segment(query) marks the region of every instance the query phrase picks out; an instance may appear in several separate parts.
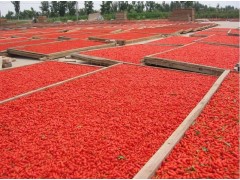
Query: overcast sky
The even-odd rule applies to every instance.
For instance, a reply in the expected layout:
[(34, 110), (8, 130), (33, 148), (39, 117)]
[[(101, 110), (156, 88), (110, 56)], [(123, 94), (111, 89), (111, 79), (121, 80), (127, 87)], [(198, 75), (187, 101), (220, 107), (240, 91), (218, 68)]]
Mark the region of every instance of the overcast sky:
[[(216, 7), (216, 6), (219, 2), (220, 6), (221, 7), (225, 7), (226, 5), (230, 5), (239, 8), (239, 1), (198, 1), (201, 3), (210, 6)], [(21, 1), (20, 4), (20, 10), (22, 11), (26, 9), (26, 10), (30, 10), (30, 9), (32, 6), (35, 10), (40, 11), (39, 7), (40, 5), (40, 1)], [(11, 2), (12, 1), (4, 1), (0, 0), (0, 7), (1, 15), (3, 15), (5, 16), (8, 11), (11, 11), (16, 12), (14, 11), (14, 7)], [(94, 8), (95, 10), (99, 10), (100, 8), (101, 1), (94, 1)], [(83, 8), (84, 2), (85, 1), (78, 1), (79, 3), (79, 8)], [(166, 1), (168, 3), (172, 1)], [(155, 1), (158, 2), (163, 2), (161, 1)]]

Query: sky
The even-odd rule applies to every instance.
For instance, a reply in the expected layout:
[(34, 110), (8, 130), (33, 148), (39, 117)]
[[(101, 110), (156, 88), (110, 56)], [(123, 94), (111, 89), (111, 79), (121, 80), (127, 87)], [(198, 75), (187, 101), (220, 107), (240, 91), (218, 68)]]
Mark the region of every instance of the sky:
[[(225, 7), (226, 5), (230, 5), (235, 7), (238, 8), (239, 8), (240, 2), (238, 1), (198, 1), (201, 3), (210, 6), (216, 7), (219, 2), (220, 7)], [(40, 1), (21, 1), (20, 4), (20, 9), (21, 11), (26, 10), (30, 10), (32, 6), (36, 11), (40, 11), (39, 7), (40, 5)], [(0, 9), (1, 15), (5, 16), (9, 10), (15, 12), (14, 10), (14, 6), (12, 5), (11, 1), (4, 1), (0, 0)], [(94, 1), (94, 8), (95, 10), (99, 10), (100, 8), (101, 1)], [(84, 5), (84, 1), (79, 1), (78, 0), (79, 8), (83, 8)], [(172, 1), (165, 1), (167, 3)], [(161, 1), (155, 1), (158, 2), (163, 2)]]

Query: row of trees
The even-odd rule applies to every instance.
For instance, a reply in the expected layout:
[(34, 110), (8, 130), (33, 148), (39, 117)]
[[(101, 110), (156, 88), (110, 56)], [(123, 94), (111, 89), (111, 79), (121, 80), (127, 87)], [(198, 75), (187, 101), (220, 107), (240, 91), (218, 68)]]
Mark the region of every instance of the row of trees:
[[(162, 13), (167, 14), (176, 8), (187, 8), (192, 7), (196, 9), (197, 15), (204, 14), (205, 17), (210, 14), (212, 15), (221, 12), (235, 12), (234, 16), (238, 16), (238, 10), (232, 6), (227, 6), (224, 8), (220, 8), (219, 4), (215, 7), (209, 7), (200, 3), (197, 1), (172, 1), (169, 3), (164, 2), (160, 3), (153, 1), (130, 1), (132, 2), (126, 1), (102, 1), (100, 10), (101, 14), (106, 15), (113, 14), (119, 11), (128, 11), (130, 15), (134, 15), (146, 13), (155, 14), (157, 18), (157, 16)], [(84, 1), (84, 7), (79, 10), (78, 7), (77, 1), (42, 1), (40, 7), (41, 12), (37, 12), (32, 8), (29, 10), (20, 11), (20, 1), (11, 1), (15, 9), (15, 14), (10, 11), (7, 13), (6, 18), (10, 19), (15, 17), (23, 19), (31, 18), (36, 16), (43, 15), (54, 18), (54, 17), (75, 16), (77, 11), (78, 8), (78, 14), (79, 16), (87, 15), (91, 13), (96, 12), (94, 9), (94, 5), (93, 1)]]
[[(42, 1), (40, 7), (41, 12), (39, 12), (35, 11), (31, 6), (31, 10), (28, 10), (20, 11), (20, 1), (12, 1), (10, 2), (14, 5), (15, 13), (9, 10), (5, 17), (8, 19), (19, 18), (23, 19), (27, 19), (38, 16), (43, 15), (49, 17), (63, 17), (67, 15), (70, 16), (74, 16), (76, 15), (77, 5), (77, 1)], [(93, 9), (93, 2), (91, 1), (85, 1), (84, 4), (84, 8), (81, 9), (80, 8), (78, 13), (81, 15), (87, 15), (93, 12), (95, 12)]]
[(120, 11), (126, 11), (130, 12), (134, 11), (138, 13), (144, 12), (149, 12), (158, 11), (167, 12), (171, 11), (176, 8), (184, 8), (193, 7), (199, 4), (192, 1), (171, 1), (171, 3), (169, 4), (164, 1), (162, 3), (158, 3), (154, 1), (145, 1), (147, 2), (139, 1), (133, 1), (130, 3), (127, 1), (117, 1), (119, 2), (113, 1), (102, 1), (101, 8), (101, 12), (102, 14)]

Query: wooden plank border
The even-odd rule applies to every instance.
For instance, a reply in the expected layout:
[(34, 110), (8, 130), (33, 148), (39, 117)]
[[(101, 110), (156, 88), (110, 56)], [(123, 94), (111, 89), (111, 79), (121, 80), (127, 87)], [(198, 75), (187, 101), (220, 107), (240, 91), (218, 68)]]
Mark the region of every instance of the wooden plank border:
[(159, 38), (164, 37), (164, 35), (162, 34), (157, 34), (159, 35), (155, 35), (147, 37), (141, 38), (131, 40), (127, 40), (126, 39), (125, 44), (131, 44), (145, 41), (150, 40), (158, 39)]
[(58, 58), (63, 57), (72, 53), (77, 52), (100, 49), (110, 47), (114, 47), (115, 45), (114, 43), (110, 43), (108, 44), (98, 45), (75, 49), (64, 51), (59, 52), (50, 54), (45, 54), (32, 52), (28, 51), (20, 50), (12, 48), (11, 48), (7, 50), (8, 54), (15, 55), (16, 55), (38, 59), (45, 57), (48, 59), (54, 59)]
[(115, 60), (104, 58), (103, 58), (95, 56), (91, 56), (83, 54), (73, 54), (72, 53), (71, 58), (80, 60), (92, 65), (106, 66), (110, 66), (118, 63), (122, 63), (123, 62)]
[[(90, 56), (92, 55), (78, 54), (75, 53), (71, 55), (71, 58), (80, 60), (84, 61), (88, 64), (98, 65), (103, 66), (107, 66), (112, 65), (118, 63), (129, 64), (140, 65), (138, 64), (129, 62), (125, 62), (120, 60), (104, 58), (105, 57)], [(157, 54), (160, 54), (168, 52), (176, 49), (190, 45), (195, 43), (197, 42), (192, 42), (181, 46), (177, 45), (166, 45), (169, 46), (173, 46), (173, 49), (172, 49), (149, 55), (149, 57), (151, 57)], [(109, 49), (107, 50), (111, 51), (111, 48), (119, 48), (117, 47), (111, 47), (109, 48), (101, 48), (104, 49)], [(141, 62), (144, 66), (145, 64), (143, 63), (144, 59), (140, 59), (140, 64)], [(135, 44), (133, 44), (129, 44), (125, 46), (131, 46)], [(203, 39), (205, 38), (201, 38), (199, 40)], [(148, 46), (151, 44), (147, 44)]]
[(170, 68), (182, 70), (195, 72), (212, 75), (217, 75), (217, 76), (221, 75), (224, 71), (226, 69), (217, 68), (209, 66), (202, 65), (191, 63), (183, 62), (172, 60), (160, 58), (145, 56), (147, 57), (144, 57), (143, 63), (150, 66), (158, 66)]
[(120, 64), (120, 63), (107, 67), (104, 67), (90, 72), (88, 73), (82, 74), (78, 76), (73, 77), (62, 81), (60, 81), (56, 83), (51, 84), (37, 89), (29, 91), (25, 93), (20, 94), (10, 98), (2, 100), (1, 102), (0, 100), (0, 104), (3, 104), (8, 102), (11, 101), (18, 99), (22, 97), (30, 95), (34, 93), (42, 91), (53, 87), (58, 86), (65, 83), (81, 78), (87, 76), (94, 74), (98, 72), (103, 71), (107, 69)]
[(206, 34), (197, 34), (193, 33), (195, 34), (190, 35), (190, 37), (207, 37), (211, 35)]
[(228, 36), (239, 36), (239, 34), (233, 33), (228, 33)]
[(183, 34), (186, 34), (192, 32), (193, 32), (193, 28), (190, 28), (185, 30), (181, 33)]
[(164, 143), (158, 150), (149, 160), (142, 168), (134, 177), (133, 179), (146, 179), (150, 178), (155, 175), (155, 173), (161, 165), (162, 163), (173, 149), (177, 143), (181, 140), (185, 133), (196, 119), (197, 119), (200, 114), (211, 99), (212, 97), (219, 88), (222, 83), (229, 73), (231, 71), (226, 69), (216, 81), (207, 93), (203, 98), (197, 105), (184, 120), (172, 134)]
[(229, 44), (216, 42), (200, 41), (197, 41), (200, 43), (209, 44), (219, 46), (227, 46), (232, 47), (239, 48), (239, 44)]
[[(162, 37), (174, 35), (178, 35), (175, 33), (171, 34), (158, 34), (145, 37), (136, 39), (129, 40), (115, 39), (102, 38), (98, 37), (95, 37), (91, 36), (87, 38), (90, 40), (104, 42), (110, 42), (114, 41), (119, 45), (127, 45), (140, 42), (144, 41), (157, 39)], [(143, 32), (142, 34), (144, 34)]]
[(82, 48), (69, 50), (60, 52), (54, 53), (48, 55), (47, 58), (51, 59), (55, 59), (61, 57), (63, 57), (72, 53), (84, 51), (89, 50), (93, 50), (105, 48), (110, 47), (114, 47), (115, 45), (114, 43), (110, 43), (108, 44), (104, 44), (100, 45), (90, 46)]
[(239, 36), (239, 33), (234, 33), (230, 32), (233, 30), (231, 28), (227, 33), (228, 36)]

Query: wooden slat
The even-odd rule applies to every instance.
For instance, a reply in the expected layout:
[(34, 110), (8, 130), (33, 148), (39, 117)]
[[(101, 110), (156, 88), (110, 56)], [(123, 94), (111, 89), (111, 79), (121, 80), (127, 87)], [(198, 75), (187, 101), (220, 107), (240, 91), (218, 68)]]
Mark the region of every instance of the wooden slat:
[(193, 31), (193, 28), (190, 28), (185, 30), (181, 33), (184, 34), (189, 33)]
[(89, 64), (104, 66), (110, 66), (118, 63), (122, 63), (120, 61), (108, 59), (107, 58), (103, 58), (99, 57), (86, 55), (82, 54), (73, 54), (70, 56), (74, 59), (77, 59), (85, 62)]
[(8, 49), (7, 51), (9, 54), (22, 56), (26, 57), (30, 57), (35, 59), (39, 59), (45, 57), (47, 57), (49, 59), (53, 59), (63, 57), (72, 53), (77, 52), (85, 51), (89, 50), (100, 49), (108, 47), (112, 47), (116, 45), (114, 43), (110, 43), (108, 44), (98, 45), (75, 49), (64, 51), (59, 52), (55, 53), (49, 54), (36, 53), (28, 51), (20, 50), (12, 48)]
[[(185, 47), (196, 43), (197, 41), (202, 40), (206, 38), (209, 38), (207, 37), (201, 37), (203, 38), (199, 38), (199, 39), (189, 43), (182, 46), (176, 46), (176, 48), (173, 48), (169, 50), (164, 51), (159, 53), (155, 53), (148, 56), (146, 57), (153, 57), (158, 54), (159, 56), (159, 54), (163, 54), (167, 52), (173, 51), (180, 48), (184, 48)], [(212, 36), (214, 35), (211, 35), (208, 37)]]
[(125, 44), (129, 44), (136, 43), (148, 40), (152, 40), (157, 39), (161, 37), (163, 37), (163, 35), (162, 34), (158, 34), (158, 35), (151, 36), (142, 38), (140, 38), (132, 40), (127, 40), (126, 39)]
[(167, 59), (152, 57), (146, 56), (143, 62), (147, 65), (151, 65), (165, 67), (170, 68), (183, 70), (195, 72), (207, 74), (213, 75), (217, 75), (218, 76), (224, 72), (224, 69), (217, 68), (203, 65), (196, 64), (184, 62), (176, 61)]
[(89, 39), (88, 40), (96, 41), (103, 42), (109, 42), (110, 39), (108, 38), (103, 38), (91, 36), (87, 38)]
[(11, 55), (16, 55), (20, 56), (33, 58), (35, 59), (39, 59), (47, 56), (47, 55), (39, 53), (34, 53), (26, 51), (23, 51), (15, 49), (10, 48), (10, 49), (7, 50), (7, 53)]
[(105, 44), (101, 45), (91, 46), (82, 48), (69, 50), (65, 51), (58, 52), (56, 53), (49, 54), (46, 56), (50, 59), (54, 59), (66, 56), (72, 53), (84, 51), (90, 50), (103, 49), (101, 48), (112, 47), (116, 45), (113, 43), (108, 43), (110, 44)]
[[(136, 39), (130, 40), (114, 39), (107, 38), (95, 37), (92, 36), (87, 39), (97, 41), (104, 42), (111, 42), (111, 40), (115, 40), (118, 45), (123, 45), (135, 43), (148, 40), (156, 39), (164, 36), (161, 34), (157, 34), (159, 35), (154, 35), (146, 37)], [(178, 31), (181, 32), (183, 31)]]
[(230, 44), (215, 42), (201, 41), (197, 41), (200, 43), (208, 44), (215, 45), (219, 46), (217, 45), (222, 46), (227, 46), (239, 48), (239, 44)]
[(134, 179), (146, 179), (150, 178), (155, 175), (155, 173), (161, 165), (162, 163), (169, 154), (184, 135), (191, 125), (198, 117), (202, 111), (211, 99), (212, 97), (218, 89), (228, 74), (229, 74), (230, 70), (225, 70), (222, 74), (213, 85), (204, 97), (184, 120), (180, 125), (164, 143), (158, 150), (142, 168), (134, 177)]
[(239, 34), (233, 33), (228, 33), (228, 36), (239, 36)]
[(194, 34), (190, 35), (190, 37), (208, 37), (210, 35), (204, 34)]

